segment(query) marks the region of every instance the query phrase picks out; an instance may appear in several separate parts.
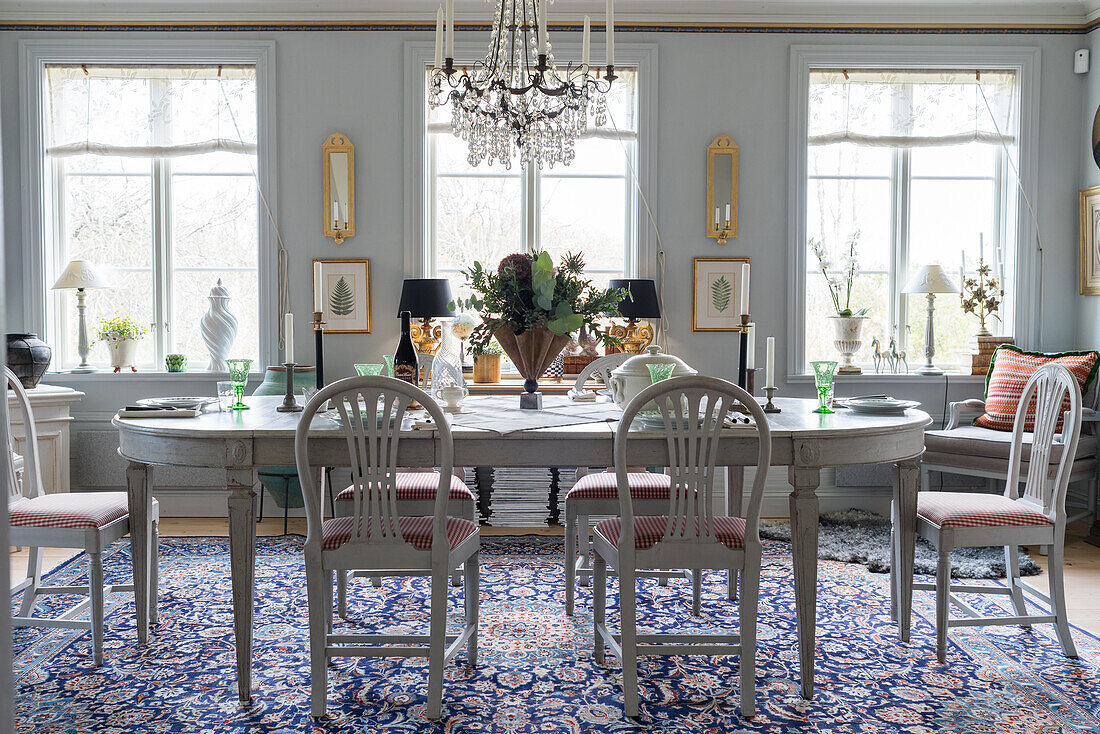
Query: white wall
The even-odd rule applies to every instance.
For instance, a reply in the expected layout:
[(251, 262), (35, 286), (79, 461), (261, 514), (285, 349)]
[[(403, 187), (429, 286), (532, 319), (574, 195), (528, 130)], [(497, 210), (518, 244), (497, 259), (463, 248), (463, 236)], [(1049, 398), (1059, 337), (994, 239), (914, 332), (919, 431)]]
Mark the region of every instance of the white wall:
[[(1081, 339), (1076, 316), (1076, 193), (1081, 159), (1082, 97), (1100, 97), (1100, 91), (1072, 73), (1072, 52), (1087, 42), (1082, 35), (827, 34), (623, 33), (620, 40), (656, 43), (659, 49), (658, 145), (656, 211), (667, 254), (665, 293), (671, 349), (701, 371), (729, 378), (735, 375), (733, 336), (691, 333), (691, 268), (694, 255), (749, 255), (753, 263), (753, 313), (760, 337), (775, 334), (780, 348), (776, 364), (785, 365), (785, 326), (787, 322), (787, 211), (789, 47), (793, 44), (959, 45), (968, 47), (1039, 46), (1042, 50), (1038, 215), (1047, 249), (1043, 347), (1050, 349), (1073, 346)], [(370, 257), (372, 268), (374, 334), (329, 337), (326, 364), (329, 379), (352, 374), (352, 363), (374, 359), (393, 348), (399, 326), (394, 313), (404, 270), (403, 42), (432, 40), (427, 32), (292, 32), (229, 34), (94, 34), (122, 42), (134, 36), (275, 39), (277, 46), (279, 221), (290, 255), (290, 279), (294, 311), (299, 314), (297, 354), (310, 354), (312, 335), (306, 324), (310, 290), (309, 261), (315, 257)], [(3, 169), (6, 218), (9, 330), (39, 327), (21, 323), (21, 209), (17, 57), (17, 40), (54, 34), (0, 33), (0, 120), (3, 126)], [(358, 235), (339, 247), (321, 235), (320, 145), (332, 131), (345, 132), (356, 145)], [(720, 133), (730, 134), (741, 148), (739, 235), (722, 249), (703, 235), (706, 145)], [(124, 400), (151, 394), (184, 394), (210, 390), (209, 381), (172, 381), (126, 376), (95, 378), (103, 385), (89, 391), (88, 378), (49, 375), (48, 382), (73, 385), (90, 393), (78, 410), (86, 420), (101, 421)], [(923, 401), (938, 418), (944, 399), (942, 378), (872, 379), (863, 384), (840, 388), (840, 394), (885, 390)], [(949, 393), (954, 400), (980, 392), (977, 380), (955, 379)], [(811, 395), (809, 382), (781, 386), (787, 395)], [(106, 445), (98, 444), (95, 454), (110, 462)], [(485, 34), (469, 34), (469, 38), (480, 42)]]
[[(1079, 187), (1084, 188), (1100, 185), (1100, 170), (1093, 158), (1091, 139), (1094, 117), (1100, 102), (1100, 32), (1094, 31), (1086, 36), (1078, 46), (1090, 50), (1092, 70), (1083, 77), (1082, 107), (1080, 128), (1076, 139), (1079, 153)], [(1100, 297), (1078, 295), (1078, 313), (1077, 346), (1100, 349)], [(1072, 260), (1075, 264), (1074, 277), (1079, 277), (1079, 248), (1074, 249)], [(1079, 294), (1079, 285), (1075, 280), (1074, 293)], [(1075, 199), (1074, 206), (1076, 212), (1078, 204)]]

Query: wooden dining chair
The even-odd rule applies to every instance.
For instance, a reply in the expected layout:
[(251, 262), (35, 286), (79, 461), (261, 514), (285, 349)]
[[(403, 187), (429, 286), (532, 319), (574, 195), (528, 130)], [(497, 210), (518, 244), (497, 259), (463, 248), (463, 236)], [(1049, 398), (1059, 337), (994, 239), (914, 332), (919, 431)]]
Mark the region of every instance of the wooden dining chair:
[[(311, 713), (316, 717), (325, 715), (327, 691), (327, 662), (331, 657), (427, 656), (429, 669), (426, 714), (431, 719), (441, 718), (443, 667), (465, 646), (470, 666), (476, 666), (479, 580), (478, 561), (480, 542), (479, 525), (465, 518), (447, 516), (447, 509), (453, 466), (453, 441), (445, 414), (425, 391), (389, 377), (371, 376), (341, 380), (316, 393), (305, 406), (295, 437), (295, 456), (306, 499), (307, 533), (304, 550), (306, 567), (310, 638), (311, 682)], [(332, 575), (352, 570), (389, 575), (430, 575), (430, 621), (429, 634), (332, 634)], [(398, 512), (396, 482), (402, 422), (412, 401), (420, 403), (436, 425), (440, 469), (431, 516), (403, 516)], [(324, 520), (319, 464), (311, 459), (311, 424), (320, 407), (330, 401), (338, 413), (348, 450), (347, 464), (352, 473), (352, 513), (347, 516)], [(465, 623), (458, 635), (447, 635), (448, 576), (462, 564), (464, 568)], [(333, 465), (333, 457), (328, 456), (323, 465)]]
[[(762, 552), (758, 523), (771, 454), (770, 429), (764, 412), (748, 392), (733, 384), (714, 377), (686, 376), (665, 380), (647, 387), (626, 405), (615, 435), (614, 460), (619, 488), (620, 516), (598, 522), (594, 530), (594, 654), (597, 663), (603, 663), (606, 647), (622, 662), (625, 712), (629, 718), (640, 715), (637, 655), (740, 655), (742, 716), (754, 716), (756, 623)], [(697, 580), (705, 570), (739, 570), (741, 577), (739, 634), (637, 634), (636, 580), (638, 569), (692, 569)], [(741, 517), (714, 515), (715, 483), (720, 438), (726, 430), (754, 432), (758, 440), (757, 467), (747, 507)], [(667, 447), (671, 492), (662, 515), (636, 515), (628, 484), (629, 464), (639, 462), (634, 444), (638, 438), (663, 439)], [(621, 635), (613, 634), (606, 625), (606, 577), (608, 565), (618, 571)], [(649, 402), (656, 402), (664, 427), (655, 431), (633, 429), (632, 422)], [(727, 418), (739, 405), (748, 411), (756, 425), (739, 424), (727, 430)]]
[[(614, 467), (607, 467), (595, 472), (588, 467), (576, 467), (576, 482), (565, 497), (565, 584), (565, 613), (572, 617), (575, 607), (576, 585), (590, 586), (592, 574), (590, 559), (592, 555), (591, 534), (592, 518), (596, 516), (615, 516), (619, 513), (618, 485)], [(628, 473), (628, 484), (641, 513), (660, 513), (667, 505), (670, 481), (667, 474), (646, 471), (645, 467), (634, 467)], [(600, 358), (587, 365), (578, 376), (571, 393), (583, 393), (587, 382), (594, 378), (600, 380), (605, 386), (609, 385), (611, 372), (635, 354), (615, 353)], [(678, 572), (656, 572), (661, 584), (667, 586), (668, 578)]]
[[(45, 494), (42, 482), (37, 432), (28, 395), (16, 375), (5, 366), (8, 389), (13, 392), (25, 433), (23, 455), (16, 455), (11, 437), (10, 411), (6, 412), (8, 444), (7, 448), (8, 466), (10, 541), (14, 546), (27, 546), (29, 550), (26, 577), (10, 586), (12, 595), (23, 592), (20, 610), (11, 620), (14, 627), (30, 626), (90, 630), (94, 665), (103, 665), (103, 647), (105, 598), (107, 594), (134, 591), (133, 584), (104, 584), (102, 555), (109, 544), (127, 535), (131, 529), (126, 492), (89, 492)], [(84, 550), (88, 558), (89, 584), (74, 586), (44, 586), (41, 580), (44, 548), (75, 548)], [(50, 618), (33, 616), (37, 596), (87, 594), (86, 598), (58, 616)], [(153, 546), (150, 574), (150, 617), (155, 620), (158, 582), (158, 539), (159, 503), (153, 499), (149, 531)]]
[[(1067, 522), (1066, 497), (1082, 425), (1082, 396), (1077, 379), (1063, 366), (1050, 364), (1040, 367), (1027, 382), (1016, 413), (1010, 451), (1007, 485), (1004, 494), (945, 492), (920, 492), (917, 497), (917, 534), (932, 543), (939, 552), (935, 584), (915, 583), (906, 578), (902, 593), (911, 594), (911, 589), (932, 590), (936, 596), (936, 646), (938, 662), (945, 663), (948, 628), (962, 626), (1053, 624), (1065, 656), (1077, 657), (1065, 608), (1063, 570), (1065, 526)], [(950, 554), (954, 548), (1004, 546), (1008, 585), (998, 586), (952, 584)], [(1023, 581), (1019, 574), (1018, 547), (1026, 545), (1048, 546), (1049, 596)], [(1009, 595), (1016, 615), (985, 617), (958, 597), (957, 593)], [(1025, 593), (1051, 606), (1051, 614), (1030, 615), (1026, 608)], [(952, 603), (966, 616), (952, 619), (948, 613)], [(1028, 431), (1027, 421), (1034, 416), (1034, 431)], [(1029, 434), (1030, 450), (1024, 444), (1025, 433)], [(1021, 464), (1026, 458), (1026, 474), (1021, 475)]]

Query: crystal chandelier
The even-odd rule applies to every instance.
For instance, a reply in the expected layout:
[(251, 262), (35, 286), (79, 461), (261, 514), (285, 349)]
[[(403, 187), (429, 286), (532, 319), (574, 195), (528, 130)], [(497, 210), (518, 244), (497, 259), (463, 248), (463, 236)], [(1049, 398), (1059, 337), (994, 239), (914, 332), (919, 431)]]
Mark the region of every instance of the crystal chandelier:
[(614, 71), (613, 0), (607, 0), (607, 63), (605, 69), (590, 68), (590, 19), (585, 17), (581, 63), (560, 69), (555, 63), (546, 22), (546, 0), (498, 0), (486, 58), (460, 71), (454, 64), (454, 21), (453, 0), (447, 0), (445, 31), (443, 7), (437, 16), (435, 66), (429, 82), (428, 101), (432, 109), (451, 103), (453, 133), (469, 143), (468, 163), (472, 166), (499, 161), (509, 170), (518, 148), (520, 162), (552, 167), (558, 163), (569, 165), (575, 157), (575, 141), (588, 130), (590, 116), (597, 127), (605, 124), (607, 119), (606, 95), (616, 77)]

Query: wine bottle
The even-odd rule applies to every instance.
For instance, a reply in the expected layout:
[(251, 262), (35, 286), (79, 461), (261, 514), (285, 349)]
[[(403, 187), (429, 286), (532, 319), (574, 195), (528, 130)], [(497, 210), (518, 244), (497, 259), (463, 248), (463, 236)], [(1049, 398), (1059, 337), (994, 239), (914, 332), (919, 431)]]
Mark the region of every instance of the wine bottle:
[(401, 335), (398, 347), (394, 355), (393, 365), (394, 377), (407, 382), (415, 386), (418, 382), (419, 369), (417, 353), (413, 345), (411, 334), (411, 313), (403, 310), (400, 314), (401, 320)]

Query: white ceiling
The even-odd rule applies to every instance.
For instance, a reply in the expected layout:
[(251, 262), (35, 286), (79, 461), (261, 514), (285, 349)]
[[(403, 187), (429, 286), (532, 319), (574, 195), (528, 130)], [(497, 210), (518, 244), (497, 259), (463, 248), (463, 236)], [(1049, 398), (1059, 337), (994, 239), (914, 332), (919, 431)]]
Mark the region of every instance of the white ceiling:
[[(1076, 26), (1100, 17), (1100, 0), (616, 0), (616, 20), (623, 24), (709, 23), (782, 24), (962, 25), (1001, 26), (1009, 25)], [(432, 22), (441, 0), (117, 0), (0, 0), (0, 23), (313, 23)], [(603, 18), (604, 0), (556, 0), (551, 10), (551, 20), (574, 21), (588, 13), (595, 20)], [(459, 21), (485, 21), (491, 12), (483, 0), (456, 0)]]

